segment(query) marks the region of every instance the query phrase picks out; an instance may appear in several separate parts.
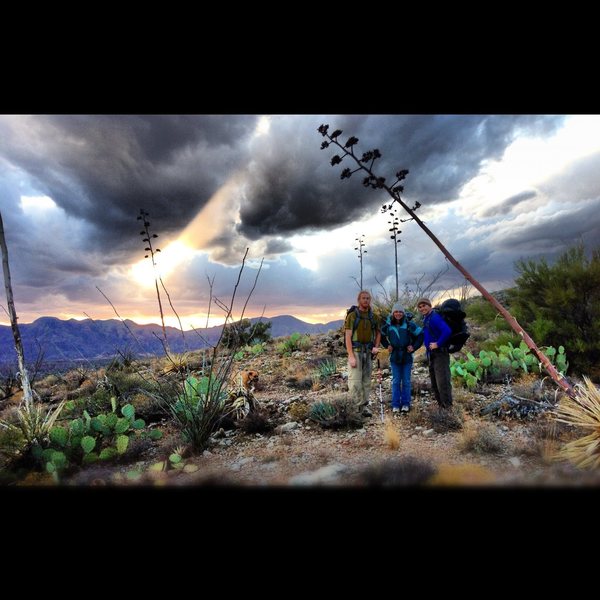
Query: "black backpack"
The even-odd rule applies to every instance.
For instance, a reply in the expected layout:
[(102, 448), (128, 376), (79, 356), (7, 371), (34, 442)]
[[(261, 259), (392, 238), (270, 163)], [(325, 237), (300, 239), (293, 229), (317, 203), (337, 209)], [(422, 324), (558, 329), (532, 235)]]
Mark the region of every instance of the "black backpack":
[(452, 331), (451, 335), (446, 344), (450, 353), (454, 353), (460, 351), (470, 336), (467, 325), (465, 321), (466, 314), (462, 309), (460, 302), (455, 299), (447, 299), (439, 306), (434, 309), (444, 320), (448, 324)]

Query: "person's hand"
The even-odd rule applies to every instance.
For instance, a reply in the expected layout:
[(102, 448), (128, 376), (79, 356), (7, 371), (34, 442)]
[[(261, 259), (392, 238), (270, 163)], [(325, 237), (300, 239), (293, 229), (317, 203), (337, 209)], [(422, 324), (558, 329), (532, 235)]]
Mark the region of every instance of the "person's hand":
[(431, 350), (438, 349), (438, 345), (437, 342), (431, 342), (429, 346), (430, 351)]
[(373, 347), (371, 351), (373, 352), (371, 353), (375, 355), (379, 352), (380, 348), (378, 347)]
[(414, 349), (412, 345), (408, 345), (407, 347), (407, 351), (410, 353), (411, 353), (415, 350)]
[(351, 356), (348, 360), (349, 362), (349, 366), (352, 368), (356, 368), (357, 364), (356, 358), (355, 356)]

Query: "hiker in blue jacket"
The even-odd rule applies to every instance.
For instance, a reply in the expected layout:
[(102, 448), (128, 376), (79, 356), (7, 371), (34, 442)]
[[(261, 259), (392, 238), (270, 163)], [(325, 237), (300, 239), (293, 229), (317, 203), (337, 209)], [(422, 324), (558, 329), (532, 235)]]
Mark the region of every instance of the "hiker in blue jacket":
[(387, 318), (385, 323), (382, 327), (382, 345), (386, 348), (391, 347), (390, 362), (393, 377), (392, 384), (392, 413), (409, 413), (411, 401), (411, 373), (413, 362), (413, 354), (423, 343), (423, 329), (407, 318), (405, 310), (401, 304), (397, 302), (393, 305), (391, 314)]
[(431, 301), (427, 298), (420, 298), (417, 302), (417, 308), (423, 317), (424, 341), (429, 361), (429, 370), (433, 393), (438, 404), (442, 408), (450, 408), (452, 404), (452, 397), (451, 376), (449, 363), (450, 359), (447, 344), (452, 332), (449, 326), (439, 314), (432, 309)]

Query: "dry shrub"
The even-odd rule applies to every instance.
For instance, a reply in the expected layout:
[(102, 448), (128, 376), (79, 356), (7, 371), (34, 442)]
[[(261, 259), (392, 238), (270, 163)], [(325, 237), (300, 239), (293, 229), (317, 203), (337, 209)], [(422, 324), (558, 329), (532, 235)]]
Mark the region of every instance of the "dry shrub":
[(269, 421), (268, 416), (264, 410), (256, 410), (248, 413), (246, 417), (236, 422), (238, 427), (247, 434), (258, 433), (266, 433), (271, 431), (275, 426)]
[(573, 438), (576, 433), (572, 427), (554, 420), (550, 413), (542, 413), (535, 422), (531, 423), (528, 427), (529, 436), (516, 442), (514, 448), (515, 454), (541, 457), (546, 464), (550, 464), (554, 460), (561, 443)]
[(551, 401), (555, 400), (555, 396), (556, 386), (545, 385), (549, 378), (540, 379), (535, 373), (523, 373), (516, 379), (512, 385), (512, 393), (517, 396), (531, 400), (539, 401)]
[(458, 465), (452, 464), (443, 464), (438, 466), (438, 472), (430, 479), (429, 484), (439, 486), (461, 486), (486, 485), (494, 481), (495, 477), (492, 473), (481, 465), (471, 464), (462, 464)]
[(289, 405), (288, 414), (292, 421), (302, 422), (308, 418), (309, 410), (309, 404), (305, 401), (302, 400), (293, 402)]
[(363, 419), (357, 408), (354, 400), (349, 393), (339, 393), (321, 397), (319, 401), (312, 404), (310, 408), (309, 418), (316, 422), (324, 428), (336, 429), (345, 428), (355, 428), (362, 427), (363, 423)]
[(314, 383), (313, 376), (313, 371), (304, 364), (300, 364), (296, 361), (286, 366), (285, 373), (285, 383), (290, 387), (297, 389), (306, 389), (304, 390), (312, 389)]
[(466, 412), (471, 414), (475, 413), (478, 409), (478, 403), (473, 393), (465, 388), (461, 387), (453, 389), (453, 398), (454, 404), (460, 407)]
[(436, 433), (445, 433), (462, 429), (464, 420), (462, 409), (458, 405), (454, 405), (449, 409), (438, 408), (429, 411), (428, 416), (431, 428), (433, 428)]
[(408, 420), (409, 424), (414, 428), (416, 426), (429, 427), (429, 414), (428, 409), (421, 405), (413, 403), (411, 410), (406, 417), (402, 415), (402, 418)]
[(468, 452), (496, 454), (504, 451), (505, 445), (495, 426), (489, 423), (482, 423), (478, 426), (471, 422), (464, 427), (459, 443), (459, 446), (463, 451)]
[(406, 457), (390, 459), (368, 467), (359, 473), (359, 479), (369, 486), (413, 486), (425, 484), (432, 476), (436, 470), (430, 462), (411, 456)]
[(86, 368), (82, 367), (67, 372), (63, 377), (63, 381), (65, 382), (66, 388), (69, 391), (74, 391), (79, 389), (86, 381), (86, 379), (89, 383), (89, 377), (93, 373)]
[(295, 377), (287, 377), (285, 380), (286, 385), (289, 387), (300, 390), (308, 390), (312, 389), (313, 383), (312, 378), (304, 378), (298, 379)]
[(400, 446), (400, 435), (398, 429), (394, 425), (391, 419), (388, 417), (385, 423), (384, 438), (384, 442), (386, 446), (391, 450), (397, 450)]

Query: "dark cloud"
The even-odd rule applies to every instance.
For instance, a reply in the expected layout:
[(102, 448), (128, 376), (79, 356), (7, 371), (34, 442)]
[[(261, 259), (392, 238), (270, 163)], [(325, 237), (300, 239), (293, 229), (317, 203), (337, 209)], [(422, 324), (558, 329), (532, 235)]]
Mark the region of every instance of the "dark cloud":
[(347, 137), (354, 135), (360, 139), (358, 153), (377, 147), (384, 155), (375, 168), (378, 173), (390, 177), (401, 168), (408, 168), (410, 172), (405, 182), (405, 194), (407, 198), (431, 204), (455, 199), (463, 185), (477, 174), (484, 159), (500, 158), (506, 148), (517, 136), (547, 133), (562, 125), (563, 117), (462, 115), (420, 116), (311, 117), (275, 118), (272, 122), (270, 134), (257, 140), (253, 147), (253, 159), (248, 168), (238, 229), (250, 239), (257, 239), (265, 234), (331, 228), (351, 222), (389, 199), (386, 194), (362, 187), (360, 172), (348, 180), (340, 181), (341, 168), (355, 166), (348, 158), (340, 167), (330, 167), (329, 160), (336, 150), (319, 150), (322, 139), (315, 129), (323, 122), (344, 130), (340, 140), (344, 143)]
[(513, 249), (517, 248), (522, 251), (529, 251), (533, 253), (552, 251), (558, 246), (566, 246), (574, 244), (584, 235), (594, 233), (597, 240), (600, 232), (600, 212), (597, 208), (600, 204), (600, 197), (591, 201), (577, 205), (570, 211), (560, 210), (549, 216), (538, 220), (528, 220), (512, 226), (498, 237), (501, 246), (507, 249)]
[(534, 198), (538, 195), (536, 191), (531, 190), (522, 192), (511, 197), (494, 206), (482, 213), (482, 217), (488, 217), (506, 214), (518, 204), (532, 198)]
[(135, 248), (136, 218), (141, 206), (149, 211), (157, 230), (166, 235), (182, 229), (246, 158), (245, 140), (254, 130), (257, 118), (253, 116), (39, 116), (7, 119), (0, 122), (0, 153), (11, 166), (30, 178), (31, 186), (51, 197), (69, 215), (85, 220), (93, 226), (94, 234), (82, 240), (82, 246), (104, 251), (106, 263), (109, 256), (125, 247), (131, 252)]
[(292, 246), (288, 241), (281, 238), (273, 238), (268, 240), (266, 245), (264, 254), (268, 257), (275, 255), (283, 254), (292, 251)]

